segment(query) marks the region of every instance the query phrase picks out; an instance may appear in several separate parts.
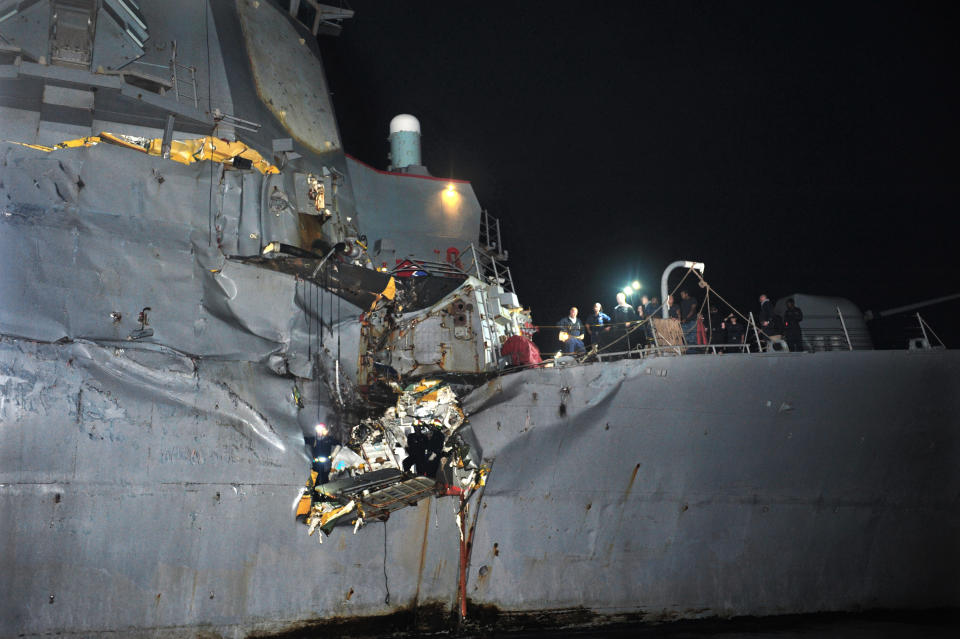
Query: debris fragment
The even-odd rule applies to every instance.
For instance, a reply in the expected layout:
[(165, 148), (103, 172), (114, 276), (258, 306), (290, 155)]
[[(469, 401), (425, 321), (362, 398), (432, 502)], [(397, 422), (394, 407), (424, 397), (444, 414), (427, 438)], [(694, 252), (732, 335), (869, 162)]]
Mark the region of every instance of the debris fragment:
[(311, 501), (305, 521), (310, 535), (318, 528), (328, 536), (337, 525), (352, 525), (355, 533), (369, 520), (386, 520), (393, 511), (412, 505), (429, 496), (459, 495), (465, 500), (476, 487), (482, 485), (486, 472), (481, 462), (481, 453), (469, 429), (465, 427), (466, 419), (452, 387), (438, 380), (422, 380), (400, 391), (395, 405), (390, 407), (379, 418), (368, 418), (353, 426), (348, 441), (333, 448), (330, 457), (329, 482), (317, 483), (318, 475), (313, 471), (297, 510), (298, 517), (306, 512), (306, 499)]
[[(280, 169), (263, 159), (262, 155), (242, 142), (235, 142), (210, 136), (200, 138), (184, 140), (172, 140), (168, 158), (184, 165), (206, 160), (233, 165), (237, 168), (255, 168), (262, 174), (278, 174)], [(101, 143), (109, 143), (146, 153), (153, 156), (166, 157), (163, 152), (163, 138), (148, 138), (102, 132), (97, 136), (91, 136), (65, 141), (52, 146), (39, 145), (8, 140), (3, 141), (45, 152), (51, 152), (61, 149), (96, 146)]]

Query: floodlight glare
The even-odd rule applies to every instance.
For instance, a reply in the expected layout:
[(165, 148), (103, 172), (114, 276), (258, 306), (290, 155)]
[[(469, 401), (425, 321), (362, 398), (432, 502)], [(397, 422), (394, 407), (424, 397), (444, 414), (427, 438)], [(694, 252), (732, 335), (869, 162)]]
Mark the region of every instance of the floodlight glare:
[(632, 288), (635, 290), (639, 290), (641, 287), (640, 281), (634, 280), (632, 284)]
[(626, 286), (623, 290), (624, 294), (628, 296), (632, 294), (633, 290), (630, 286)]

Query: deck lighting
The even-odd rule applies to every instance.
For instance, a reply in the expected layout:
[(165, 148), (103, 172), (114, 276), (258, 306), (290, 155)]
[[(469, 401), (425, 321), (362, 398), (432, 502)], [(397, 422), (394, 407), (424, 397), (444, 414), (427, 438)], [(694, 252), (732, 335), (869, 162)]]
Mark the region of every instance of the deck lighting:
[(441, 199), (446, 213), (458, 213), (459, 211), (462, 197), (458, 190), (454, 187), (456, 186), (451, 181), (441, 193)]

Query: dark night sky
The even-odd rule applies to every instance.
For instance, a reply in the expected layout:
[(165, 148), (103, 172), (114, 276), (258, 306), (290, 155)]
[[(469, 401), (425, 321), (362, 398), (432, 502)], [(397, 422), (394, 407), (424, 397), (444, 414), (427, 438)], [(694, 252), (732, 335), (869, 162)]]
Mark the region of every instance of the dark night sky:
[[(320, 38), (346, 152), (382, 169), (386, 164), (388, 122), (394, 114), (410, 112), (422, 121), (424, 162), (434, 175), (470, 179), (482, 204), (501, 219), (518, 293), (540, 323), (553, 324), (572, 303), (584, 308), (597, 299), (611, 309), (616, 291), (635, 278), (656, 289), (662, 269), (673, 259), (703, 260), (710, 284), (746, 311), (754, 308), (760, 291), (775, 298), (797, 292), (849, 297), (863, 309), (879, 310), (960, 291), (955, 263), (958, 200), (960, 6), (955, 3), (829, 2), (530, 2), (350, 1), (356, 12), (339, 38)], [(957, 301), (921, 311), (951, 346), (959, 346), (960, 330), (951, 327), (960, 307)]]

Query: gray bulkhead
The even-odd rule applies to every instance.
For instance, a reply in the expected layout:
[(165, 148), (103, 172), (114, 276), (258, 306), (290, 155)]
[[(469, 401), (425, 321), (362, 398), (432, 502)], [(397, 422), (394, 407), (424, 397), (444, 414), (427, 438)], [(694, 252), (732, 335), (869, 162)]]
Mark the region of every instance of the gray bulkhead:
[(371, 245), (373, 259), (377, 264), (392, 268), (399, 262), (408, 258), (426, 259), (439, 262), (456, 261), (460, 255), (467, 252), (470, 244), (478, 242), (481, 213), (481, 206), (470, 184), (461, 180), (449, 180), (410, 173), (391, 173), (374, 169), (352, 158), (348, 158), (347, 164), (354, 188), (357, 212), (361, 226)]

